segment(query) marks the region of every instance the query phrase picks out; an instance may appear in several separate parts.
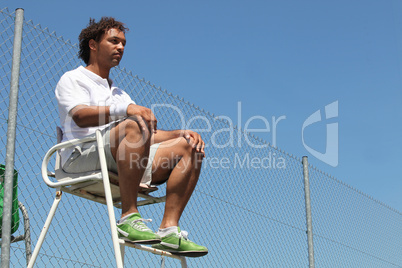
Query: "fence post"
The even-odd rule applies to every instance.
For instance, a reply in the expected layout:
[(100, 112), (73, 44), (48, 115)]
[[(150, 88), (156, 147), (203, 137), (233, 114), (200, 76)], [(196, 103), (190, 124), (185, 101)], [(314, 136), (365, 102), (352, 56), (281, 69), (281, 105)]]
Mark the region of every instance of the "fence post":
[(306, 217), (307, 229), (308, 251), (309, 267), (314, 268), (314, 251), (313, 242), (312, 221), (311, 210), (310, 189), (309, 183), (308, 162), (308, 157), (303, 155), (302, 159), (303, 169), (304, 185), (305, 195)]
[(1, 268), (8, 268), (10, 264), (11, 224), (12, 202), (14, 167), (15, 144), (16, 136), (16, 124), (18, 99), (19, 75), (21, 58), (22, 36), (23, 19), (24, 9), (18, 8), (15, 13), (15, 18), (14, 37), (11, 76), (9, 100), (9, 110), (7, 134), (6, 157), (4, 183), (4, 201), (2, 229), (1, 261)]

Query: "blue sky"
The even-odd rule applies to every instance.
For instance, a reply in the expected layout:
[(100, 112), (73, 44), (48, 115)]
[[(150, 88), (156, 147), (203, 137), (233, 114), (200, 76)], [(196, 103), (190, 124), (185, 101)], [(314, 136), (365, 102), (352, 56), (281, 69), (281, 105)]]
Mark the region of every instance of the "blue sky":
[[(76, 44), (79, 31), (88, 24), (89, 17), (113, 16), (127, 24), (131, 31), (126, 35), (128, 42), (121, 66), (163, 88), (216, 115), (230, 116), (235, 124), (244, 128), (247, 121), (255, 116), (266, 119), (271, 130), (254, 134), (287, 152), (300, 157), (307, 155), (312, 164), (327, 173), (402, 212), (402, 134), (402, 93), (401, 89), (402, 59), (402, 4), (399, 0), (307, 1), (286, 0), (282, 1), (209, 1), (84, 1), (4, 0), (1, 5), (12, 11), (21, 6), (25, 11), (25, 18), (51, 30)], [(326, 152), (327, 133), (326, 128), (327, 124), (337, 125), (337, 151), (330, 156), (337, 159), (337, 164), (330, 165), (312, 155), (307, 146), (322, 154)], [(319, 109), (322, 120), (305, 128), (302, 141), (303, 123)], [(324, 107), (337, 102), (336, 112), (332, 118), (325, 119)], [(249, 128), (264, 128), (263, 120), (251, 120)], [(276, 125), (276, 132), (272, 128), (277, 118), (282, 118)]]

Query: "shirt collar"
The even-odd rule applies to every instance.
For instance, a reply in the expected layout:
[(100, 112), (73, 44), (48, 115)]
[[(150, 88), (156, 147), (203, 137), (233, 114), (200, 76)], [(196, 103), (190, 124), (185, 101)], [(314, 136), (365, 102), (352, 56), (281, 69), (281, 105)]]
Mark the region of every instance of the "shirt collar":
[(110, 88), (112, 88), (114, 87), (114, 83), (112, 79), (108, 78), (109, 79), (105, 79), (101, 77), (93, 72), (87, 69), (83, 66), (80, 66), (78, 69), (84, 74), (94, 81), (98, 83), (102, 84), (108, 87), (109, 87), (109, 81), (110, 83)]

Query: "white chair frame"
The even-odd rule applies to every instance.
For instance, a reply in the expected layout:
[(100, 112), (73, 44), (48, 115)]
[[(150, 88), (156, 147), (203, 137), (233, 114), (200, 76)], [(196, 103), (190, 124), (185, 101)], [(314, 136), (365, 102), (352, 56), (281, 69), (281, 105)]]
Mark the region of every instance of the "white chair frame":
[[(108, 172), (106, 162), (103, 139), (99, 130), (97, 130), (95, 135), (81, 139), (76, 139), (57, 144), (48, 150), (43, 160), (41, 168), (42, 177), (45, 183), (50, 187), (56, 189), (56, 195), (45, 223), (27, 268), (33, 267), (50, 225), (61, 199), (62, 191), (72, 194), (97, 202), (107, 205), (111, 234), (116, 262), (116, 267), (120, 268), (124, 267), (124, 260), (125, 246), (149, 252), (158, 255), (174, 258), (180, 260), (182, 267), (187, 267), (186, 257), (175, 255), (171, 253), (142, 245), (128, 242), (118, 238), (118, 235), (114, 210), (113, 206), (121, 207), (120, 196), (118, 185), (116, 185), (117, 179), (116, 175)], [(53, 154), (64, 148), (91, 141), (97, 141), (101, 170), (79, 174), (73, 174), (64, 172), (60, 165), (60, 157), (58, 152), (56, 155), (55, 172), (48, 172), (48, 165)], [(143, 199), (138, 201), (138, 206), (146, 205), (156, 203), (165, 202), (166, 197), (154, 197), (148, 193), (158, 188), (153, 187), (149, 188), (142, 188), (142, 192), (137, 195)], [(51, 179), (48, 177), (55, 177), (56, 181)]]

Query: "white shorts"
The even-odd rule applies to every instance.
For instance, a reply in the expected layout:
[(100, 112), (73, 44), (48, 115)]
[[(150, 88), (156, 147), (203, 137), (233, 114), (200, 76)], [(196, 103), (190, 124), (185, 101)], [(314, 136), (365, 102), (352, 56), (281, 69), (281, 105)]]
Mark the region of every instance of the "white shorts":
[[(63, 170), (69, 173), (78, 173), (97, 170), (101, 170), (98, 151), (96, 144), (96, 141), (75, 145), (74, 150), (68, 158), (63, 166)], [(112, 155), (110, 145), (110, 130), (114, 124), (108, 127), (101, 131), (104, 143), (104, 148), (106, 159), (107, 166), (108, 170), (112, 172), (117, 174), (117, 165), (115, 160)], [(143, 183), (150, 185), (152, 180), (152, 163), (157, 150), (160, 144), (159, 143), (151, 145), (147, 165), (141, 181)]]

